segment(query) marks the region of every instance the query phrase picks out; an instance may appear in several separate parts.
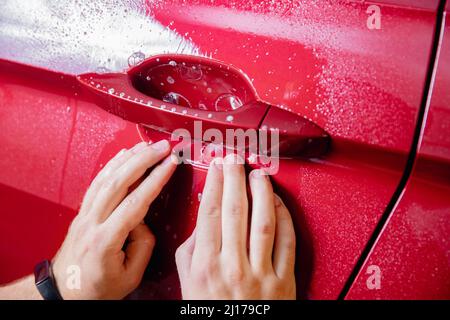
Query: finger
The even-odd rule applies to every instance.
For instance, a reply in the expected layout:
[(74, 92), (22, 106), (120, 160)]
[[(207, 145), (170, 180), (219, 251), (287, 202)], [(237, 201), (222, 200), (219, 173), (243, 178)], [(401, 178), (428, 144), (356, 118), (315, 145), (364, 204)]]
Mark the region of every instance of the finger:
[(139, 152), (149, 145), (147, 142), (140, 142), (128, 150), (124, 149), (121, 151), (109, 161), (99, 173), (94, 180), (93, 183), (101, 183), (104, 178), (108, 176), (117, 169), (125, 162), (135, 154)]
[(167, 140), (162, 140), (145, 148), (141, 151), (134, 155), (117, 169), (108, 179), (104, 181), (97, 194), (91, 206), (90, 214), (95, 215), (98, 221), (102, 222), (107, 219), (110, 214), (123, 199), (128, 192), (128, 188), (140, 178), (144, 175), (145, 171), (157, 163), (169, 154), (169, 144)]
[(87, 209), (91, 206), (92, 202), (100, 187), (103, 181), (125, 162), (129, 159), (136, 153), (144, 149), (148, 144), (145, 142), (140, 142), (134, 146), (129, 150), (123, 149), (116, 154), (105, 166), (97, 175), (92, 182), (85, 195), (83, 201), (82, 205), (80, 209), (80, 213), (87, 214), (88, 210)]
[(192, 263), (192, 259), (194, 251), (196, 246), (197, 238), (197, 233), (195, 228), (192, 233), (184, 243), (179, 246), (175, 254), (175, 258), (178, 272), (180, 279), (185, 277), (189, 274)]
[(274, 262), (273, 262), (275, 273), (281, 278), (289, 277), (294, 273), (296, 240), (294, 228), (291, 216), (281, 199), (276, 194), (275, 197), (276, 225), (274, 252)]
[(136, 226), (129, 234), (129, 241), (126, 248), (125, 255), (126, 253), (125, 265), (125, 269), (129, 276), (128, 277), (135, 286), (136, 287), (141, 281), (142, 277), (151, 257), (155, 244), (155, 237), (148, 227), (143, 223)]
[(150, 205), (159, 194), (164, 186), (169, 180), (176, 168), (176, 160), (172, 159), (172, 156), (168, 156), (162, 163), (155, 167), (152, 171), (136, 189), (134, 190), (122, 201), (105, 222), (108, 228), (117, 240), (119, 246), (123, 243), (127, 237), (129, 232), (135, 228), (144, 218), (146, 215)]
[(224, 160), (223, 169), (224, 183), (223, 187), (222, 208), (222, 252), (227, 259), (230, 258), (230, 263), (237, 262), (241, 262), (245, 260), (247, 256), (246, 250), (247, 232), (248, 204), (246, 189), (245, 173), (242, 159), (234, 155), (228, 155)]
[(250, 236), (250, 247), (249, 254), (252, 267), (259, 271), (273, 271), (272, 260), (272, 254), (274, 242), (276, 224), (275, 213), (274, 198), (272, 186), (268, 177), (260, 170), (253, 170), (250, 175), (250, 185), (252, 196), (252, 216)]
[(197, 216), (196, 233), (196, 249), (195, 255), (203, 256), (220, 252), (221, 244), (221, 210), (223, 186), (223, 175), (222, 170), (223, 162), (223, 158), (216, 158), (211, 163), (208, 172)]

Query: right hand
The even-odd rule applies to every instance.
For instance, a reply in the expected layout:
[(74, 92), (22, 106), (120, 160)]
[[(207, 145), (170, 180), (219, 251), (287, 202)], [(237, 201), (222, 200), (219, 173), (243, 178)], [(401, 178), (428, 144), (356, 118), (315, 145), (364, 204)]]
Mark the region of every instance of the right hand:
[(296, 287), (294, 271), (295, 257), (295, 237), (292, 219), (287, 209), (279, 197), (274, 194), (269, 178), (259, 170), (252, 171), (249, 178), (251, 191), (253, 199), (251, 225), (249, 238), (247, 233), (248, 215), (248, 204), (244, 166), (237, 163), (237, 158), (233, 155), (225, 157), (223, 163), (220, 158), (214, 160), (209, 169), (197, 217), (197, 224), (193, 233), (176, 251), (176, 261), (184, 299), (296, 299)]

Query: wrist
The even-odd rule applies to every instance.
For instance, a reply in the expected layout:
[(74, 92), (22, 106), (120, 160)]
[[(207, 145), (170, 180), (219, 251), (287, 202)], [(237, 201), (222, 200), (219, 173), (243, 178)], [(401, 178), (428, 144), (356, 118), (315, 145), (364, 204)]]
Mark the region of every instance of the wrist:
[(34, 278), (33, 274), (21, 279), (7, 285), (0, 287), (0, 300), (20, 300), (24, 299), (29, 300), (41, 300), (43, 299), (41, 295), (35, 285)]

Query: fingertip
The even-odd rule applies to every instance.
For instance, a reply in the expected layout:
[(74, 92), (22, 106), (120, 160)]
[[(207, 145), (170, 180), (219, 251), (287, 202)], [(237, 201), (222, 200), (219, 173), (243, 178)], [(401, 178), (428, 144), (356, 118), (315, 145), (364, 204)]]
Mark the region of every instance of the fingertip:
[(149, 145), (151, 149), (152, 149), (159, 152), (166, 152), (169, 150), (170, 146), (169, 141), (164, 139), (157, 142)]
[(182, 163), (182, 158), (181, 158), (174, 153), (171, 153), (170, 158), (171, 162), (177, 166)]
[(154, 244), (156, 239), (153, 233), (146, 223), (142, 220), (135, 228), (130, 231), (130, 240), (141, 240), (142, 242), (147, 243)]
[(220, 157), (216, 157), (211, 161), (209, 169), (211, 170), (212, 169), (219, 171), (222, 171), (223, 169), (223, 167), (224, 159)]
[(243, 158), (239, 155), (234, 153), (232, 153), (225, 156), (223, 163), (227, 165), (243, 165), (245, 162)]
[(252, 171), (251, 171), (249, 175), (249, 179), (250, 187), (252, 194), (259, 193), (265, 197), (272, 200), (271, 201), (271, 206), (273, 206), (273, 202), (272, 201), (274, 201), (272, 196), (273, 192), (272, 184), (271, 184), (270, 180), (262, 169), (256, 169)]
[(146, 142), (142, 141), (133, 146), (130, 150), (132, 153), (137, 153), (145, 148), (148, 144)]
[(264, 179), (266, 177), (264, 173), (263, 173), (261, 169), (256, 169), (251, 171), (249, 176), (250, 176), (251, 179), (258, 180)]
[(163, 160), (161, 164), (162, 165), (164, 166), (169, 165), (176, 167), (180, 163), (180, 159), (174, 154), (172, 153)]

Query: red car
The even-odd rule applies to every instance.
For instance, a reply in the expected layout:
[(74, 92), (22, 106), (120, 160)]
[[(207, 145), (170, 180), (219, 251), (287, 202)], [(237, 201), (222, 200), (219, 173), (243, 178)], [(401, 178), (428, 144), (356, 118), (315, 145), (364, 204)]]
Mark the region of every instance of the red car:
[[(141, 140), (157, 140), (166, 134), (156, 129), (171, 130), (180, 125), (190, 127), (196, 118), (223, 128), (260, 126), (264, 121), (281, 127), (289, 147), (279, 155), (279, 172), (271, 177), (276, 191), (283, 197), (293, 217), (298, 243), (296, 270), (298, 297), (305, 299), (450, 299), (450, 19), (450, 4), (444, 0), (314, 1), (224, 1), (220, 0), (112, 1), (5, 1), (0, 6), (0, 283), (6, 283), (30, 273), (37, 261), (54, 257), (93, 177), (116, 152)], [(180, 168), (146, 217), (159, 242), (141, 286), (129, 296), (133, 299), (180, 299), (180, 289), (173, 253), (193, 230), (207, 166), (204, 159), (198, 158)], [(169, 66), (172, 60), (185, 63), (189, 68), (178, 70), (192, 80), (208, 82), (205, 89), (191, 87), (182, 95), (174, 96), (168, 88), (142, 87), (142, 77), (151, 76), (151, 67)], [(308, 128), (322, 128), (329, 146), (309, 131), (301, 137), (298, 120)], [(169, 87), (176, 79), (164, 68), (155, 74), (164, 76)], [(305, 137), (313, 142), (309, 149), (294, 149)], [(231, 91), (230, 83), (237, 84), (237, 92)]]

